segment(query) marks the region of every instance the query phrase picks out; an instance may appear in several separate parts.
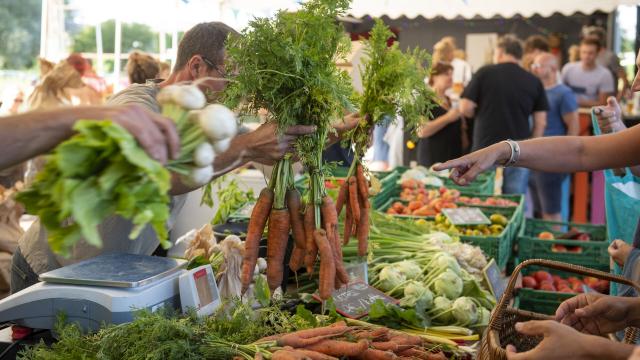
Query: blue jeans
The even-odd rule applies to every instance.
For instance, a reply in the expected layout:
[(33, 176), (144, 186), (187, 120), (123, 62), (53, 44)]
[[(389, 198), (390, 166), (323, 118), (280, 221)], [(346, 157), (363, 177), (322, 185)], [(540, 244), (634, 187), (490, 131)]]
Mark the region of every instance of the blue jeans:
[(526, 194), (529, 180), (529, 176), (530, 170), (525, 168), (513, 167), (504, 168), (503, 175), (503, 183), (502, 190), (503, 194)]

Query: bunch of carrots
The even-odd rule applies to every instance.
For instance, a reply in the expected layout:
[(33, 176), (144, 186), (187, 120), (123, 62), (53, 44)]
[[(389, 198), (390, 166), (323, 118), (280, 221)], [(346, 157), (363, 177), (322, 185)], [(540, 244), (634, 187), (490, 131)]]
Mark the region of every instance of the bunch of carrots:
[(356, 236), (358, 241), (358, 255), (363, 256), (367, 255), (369, 231), (369, 218), (371, 206), (369, 199), (369, 184), (364, 172), (362, 164), (354, 162), (348, 173), (347, 180), (340, 186), (336, 206), (336, 211), (339, 216), (344, 206), (345, 210), (345, 222), (343, 236), (343, 241), (344, 245), (348, 245), (349, 241), (352, 236)]
[[(290, 158), (285, 158), (276, 164), (268, 187), (262, 190), (254, 207), (249, 223), (245, 245), (245, 252), (242, 271), (242, 293), (246, 292), (251, 283), (258, 256), (259, 244), (264, 230), (268, 222), (267, 251), (267, 282), (272, 292), (282, 284), (284, 269), (284, 262), (290, 231), (294, 240), (294, 245), (289, 264), (292, 271), (297, 272), (304, 264), (309, 274), (313, 273), (316, 260), (320, 256), (320, 281), (319, 292), (322, 299), (328, 299), (333, 291), (348, 283), (349, 278), (342, 261), (342, 249), (338, 229), (338, 218), (333, 201), (327, 194), (322, 197), (320, 207), (311, 201), (303, 207), (300, 193), (293, 185), (293, 171)], [(321, 226), (317, 226), (317, 213)]]
[[(268, 348), (271, 353), (271, 360), (335, 360), (342, 358), (373, 360), (415, 359), (442, 360), (446, 358), (443, 352), (439, 351), (434, 352), (426, 348), (424, 340), (420, 337), (389, 329), (385, 327), (369, 328), (354, 326), (347, 326), (346, 322), (341, 321), (329, 326), (318, 328), (303, 330), (292, 333), (273, 336), (259, 340), (255, 344), (262, 348)], [(258, 352), (255, 358), (261, 358), (262, 354)]]

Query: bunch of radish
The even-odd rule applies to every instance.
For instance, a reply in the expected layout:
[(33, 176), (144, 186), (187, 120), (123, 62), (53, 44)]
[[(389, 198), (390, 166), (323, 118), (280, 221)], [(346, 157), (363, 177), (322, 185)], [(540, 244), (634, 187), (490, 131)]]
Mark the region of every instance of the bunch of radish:
[(181, 179), (185, 184), (196, 187), (208, 184), (216, 173), (213, 164), (216, 155), (225, 152), (229, 147), (232, 138), (237, 134), (238, 128), (236, 116), (232, 111), (223, 105), (217, 104), (206, 105), (206, 98), (200, 89), (195, 85), (171, 85), (162, 89), (158, 95), (158, 100), (162, 107), (162, 114), (174, 120), (181, 142), (181, 150), (178, 158), (169, 162), (166, 168), (181, 175)]

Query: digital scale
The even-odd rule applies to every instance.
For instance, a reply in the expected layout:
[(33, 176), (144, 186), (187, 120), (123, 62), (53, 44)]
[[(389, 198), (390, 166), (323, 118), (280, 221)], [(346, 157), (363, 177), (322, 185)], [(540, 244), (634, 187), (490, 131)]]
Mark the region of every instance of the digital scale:
[(144, 309), (155, 311), (166, 306), (184, 311), (189, 308), (194, 308), (199, 315), (210, 315), (220, 303), (219, 293), (210, 265), (206, 265), (190, 270), (186, 270), (187, 261), (183, 260), (141, 255), (116, 253), (103, 255), (39, 275), (40, 282), (0, 301), (0, 323), (10, 322), (26, 327), (38, 329), (53, 329), (59, 314), (64, 313), (68, 323), (77, 323), (86, 331), (96, 331), (105, 324), (118, 324), (132, 321), (136, 311)]

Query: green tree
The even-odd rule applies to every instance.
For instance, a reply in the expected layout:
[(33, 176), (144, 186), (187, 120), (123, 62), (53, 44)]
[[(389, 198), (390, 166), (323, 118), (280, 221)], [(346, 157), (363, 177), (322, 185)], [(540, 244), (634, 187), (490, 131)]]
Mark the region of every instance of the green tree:
[(41, 0), (0, 0), (0, 68), (15, 69), (20, 69), (32, 67), (39, 52), (40, 40)]
[[(121, 46), (122, 52), (129, 52), (133, 50), (139, 50), (149, 52), (158, 52), (159, 47), (158, 42), (158, 35), (147, 25), (135, 23), (122, 23), (122, 41)], [(73, 37), (73, 50), (76, 52), (97, 52), (96, 43), (95, 26), (86, 26)], [(115, 20), (109, 20), (101, 24), (103, 51), (106, 53), (113, 53), (115, 45)]]

